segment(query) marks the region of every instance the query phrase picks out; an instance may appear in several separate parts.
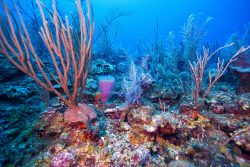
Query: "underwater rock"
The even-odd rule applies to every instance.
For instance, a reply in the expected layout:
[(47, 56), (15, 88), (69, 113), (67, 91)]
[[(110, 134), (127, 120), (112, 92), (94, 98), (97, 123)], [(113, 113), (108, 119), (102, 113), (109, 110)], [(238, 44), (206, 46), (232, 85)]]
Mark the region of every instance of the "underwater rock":
[(162, 115), (153, 115), (153, 112), (151, 107), (149, 106), (142, 106), (137, 108), (131, 109), (127, 116), (128, 122), (128, 123), (133, 131), (138, 131), (138, 133), (145, 133), (145, 132), (149, 134), (157, 132), (157, 131), (164, 120)]
[(128, 114), (128, 122), (131, 126), (136, 125), (134, 126), (141, 124), (141, 125), (144, 124), (149, 124), (152, 120), (152, 114), (153, 116), (152, 108), (149, 106), (142, 106), (140, 107), (129, 110), (131, 111)]
[(128, 134), (128, 139), (131, 144), (134, 145), (138, 146), (139, 145), (149, 142), (154, 140), (154, 137), (149, 135), (149, 134), (139, 132), (135, 131), (133, 131)]
[(3, 132), (6, 136), (10, 138), (15, 137), (20, 133), (21, 129), (19, 128), (15, 128), (11, 129), (7, 129), (7, 130)]
[(59, 135), (63, 130), (65, 126), (64, 127), (63, 115), (59, 112), (55, 110), (51, 110), (43, 114), (42, 116), (35, 127), (35, 129), (36, 133), (40, 136), (46, 137)]
[(8, 82), (6, 83), (2, 83), (0, 86), (0, 99), (4, 99), (5, 101), (10, 100), (12, 100), (18, 102), (23, 102), (30, 98), (35, 94), (35, 90), (29, 87), (33, 87), (27, 83), (26, 85), (28, 87), (22, 86), (18, 86), (14, 84)]
[(131, 161), (131, 165), (140, 166), (142, 165), (143, 166), (145, 165), (148, 160), (149, 162), (150, 154), (150, 149), (142, 145), (141, 147), (140, 145), (140, 147), (136, 149), (136, 152), (132, 157)]
[(144, 125), (143, 127), (146, 132), (151, 133), (156, 132), (161, 124), (162, 124), (163, 120), (161, 115), (153, 115), (152, 118), (152, 122), (151, 120), (150, 124)]
[(144, 131), (149, 129), (151, 128), (146, 126), (149, 125), (150, 125), (153, 119), (152, 118), (153, 113), (151, 107), (147, 106), (142, 106), (137, 108), (131, 109), (127, 116), (129, 125), (133, 128)]
[(243, 97), (245, 96), (240, 97), (240, 96), (236, 98), (235, 99), (234, 101), (230, 101), (226, 103), (223, 104), (224, 107), (226, 112), (227, 113), (239, 115), (249, 114), (250, 112), (250, 102), (249, 97)]
[(96, 81), (96, 79), (92, 78), (87, 78), (86, 82), (86, 86), (84, 92), (84, 100), (90, 102), (90, 103), (94, 103), (95, 101), (96, 92), (98, 91), (98, 85)]
[(115, 71), (116, 66), (110, 64), (104, 60), (102, 59), (98, 59), (92, 62), (92, 65), (91, 69), (90, 74), (95, 75), (102, 74), (102, 75), (106, 74), (110, 74)]
[(91, 78), (87, 78), (86, 89), (88, 89), (90, 91), (96, 91), (98, 89), (98, 85), (95, 79)]
[(236, 119), (234, 115), (229, 114), (227, 115), (217, 115), (219, 116), (212, 115), (209, 117), (211, 124), (212, 124), (220, 128), (220, 130), (221, 130), (227, 133), (232, 133), (238, 129), (239, 129), (240, 125), (241, 125), (242, 121)]
[(7, 162), (14, 165), (12, 166), (16, 166), (24, 164), (26, 158), (29, 159), (35, 154), (36, 154), (40, 151), (36, 145), (40, 143), (36, 139), (35, 133), (32, 132), (32, 128), (37, 119), (38, 115), (41, 111), (41, 108), (34, 97), (28, 97), (24, 102), (20, 103), (18, 101), (12, 100), (1, 101), (0, 106), (1, 106), (0, 111), (0, 142), (1, 147), (0, 150), (0, 166), (5, 166)]
[(250, 94), (248, 93), (243, 94), (239, 95), (231, 94), (226, 92), (222, 92), (214, 95), (213, 98), (209, 99), (206, 99), (205, 102), (208, 108), (212, 111), (217, 114), (227, 114), (244, 115), (248, 115), (250, 112)]
[(164, 101), (168, 102), (169, 105), (178, 103), (179, 100), (182, 94), (182, 92), (180, 88), (179, 84), (171, 84), (173, 83), (166, 85), (157, 83), (153, 83), (151, 89), (146, 91), (146, 95), (145, 96), (149, 98), (151, 101), (158, 102), (160, 98), (163, 102)]
[(59, 137), (59, 141), (66, 143), (70, 143), (71, 138), (70, 140), (70, 134), (65, 132), (64, 132), (62, 133), (61, 133)]
[(225, 113), (224, 106), (222, 105), (213, 105), (212, 107), (212, 111), (215, 113), (220, 114), (224, 114)]
[(64, 113), (64, 120), (70, 123), (85, 123), (89, 120), (90, 121), (96, 118), (96, 114), (94, 110), (86, 104), (78, 104), (78, 106), (76, 108), (72, 109), (67, 109)]
[(239, 54), (241, 55), (237, 56), (237, 60), (234, 62), (230, 68), (233, 74), (233, 75), (237, 77), (239, 81), (239, 83), (237, 87), (237, 92), (240, 93), (250, 92), (250, 58), (250, 54), (244, 53), (246, 54)]
[(224, 114), (225, 113), (225, 109), (223, 105), (223, 103), (222, 105), (219, 101), (213, 100), (212, 99), (209, 103), (211, 104), (209, 104), (210, 106), (209, 107), (214, 113), (219, 114)]
[(177, 130), (176, 129), (175, 125), (174, 125), (167, 121), (165, 124), (160, 126), (160, 133), (164, 135), (169, 135), (175, 133), (176, 133)]
[(123, 120), (125, 119), (127, 115), (130, 110), (130, 107), (128, 106), (126, 106), (124, 107), (109, 108), (105, 110), (104, 109), (104, 113), (111, 119), (118, 119)]
[(1, 54), (0, 55), (0, 80), (1, 82), (11, 80), (13, 80), (18, 77), (23, 76), (25, 75), (13, 65), (10, 63), (8, 59), (6, 59), (6, 57)]
[(249, 152), (250, 150), (250, 131), (245, 131), (247, 132), (244, 132), (238, 135), (234, 138), (235, 144), (242, 148), (244, 150)]
[(129, 131), (131, 127), (130, 126), (127, 122), (122, 122), (121, 121), (120, 126), (123, 131)]
[(183, 161), (176, 160), (172, 161), (166, 166), (169, 167), (195, 167), (193, 164), (187, 161)]
[(150, 151), (153, 144), (153, 142), (141, 142), (137, 144), (132, 143), (133, 145), (130, 143), (126, 141), (127, 136), (121, 136), (120, 139), (121, 140), (115, 139), (116, 143), (113, 144), (108, 146), (109, 147), (109, 152), (113, 152), (111, 159), (113, 162), (113, 166), (145, 166), (145, 165), (149, 160), (151, 156), (151, 151)]
[(145, 71), (144, 78), (148, 81), (150, 81), (145, 85), (150, 85), (150, 89), (146, 91), (145, 90), (146, 95), (143, 95), (149, 98), (152, 101), (158, 102), (159, 100), (160, 99), (164, 101), (166, 101), (170, 104), (174, 104), (178, 103), (179, 100), (183, 93), (182, 87), (180, 85), (179, 80), (179, 76), (175, 74), (168, 70), (167, 71), (160, 65), (158, 65), (157, 68), (160, 67), (162, 67), (160, 71), (157, 71), (157, 76), (152, 75), (154, 74), (148, 75), (151, 73), (146, 73), (149, 71)]
[(71, 167), (75, 165), (76, 164), (75, 153), (71, 150), (65, 150), (61, 152), (52, 158), (50, 166), (53, 167)]
[(129, 64), (126, 60), (125, 62), (122, 62), (118, 63), (117, 68), (117, 72), (122, 74), (126, 73), (128, 68), (129, 68)]
[(238, 98), (236, 102), (237, 103), (240, 110), (240, 113), (238, 114), (246, 114), (246, 115), (250, 114), (250, 93), (245, 93), (247, 94), (243, 94), (239, 96), (239, 100)]
[(93, 141), (97, 140), (98, 136), (97, 138), (98, 134), (98, 130), (96, 130), (92, 133), (88, 131), (85, 129), (72, 129), (69, 133), (70, 139), (69, 137), (70, 141), (69, 140), (70, 144), (77, 144), (82, 143), (88, 141)]
[(235, 113), (235, 114), (239, 112), (239, 110), (238, 106), (234, 103), (224, 103), (223, 106), (225, 110), (225, 112), (231, 114)]
[(53, 154), (57, 154), (62, 151), (63, 151), (63, 150), (65, 147), (65, 145), (57, 143), (58, 144), (53, 145), (49, 148), (49, 152)]
[(180, 113), (182, 113), (186, 115), (188, 115), (192, 113), (193, 111), (193, 109), (191, 105), (189, 104), (184, 103), (186, 104), (181, 104), (179, 109)]

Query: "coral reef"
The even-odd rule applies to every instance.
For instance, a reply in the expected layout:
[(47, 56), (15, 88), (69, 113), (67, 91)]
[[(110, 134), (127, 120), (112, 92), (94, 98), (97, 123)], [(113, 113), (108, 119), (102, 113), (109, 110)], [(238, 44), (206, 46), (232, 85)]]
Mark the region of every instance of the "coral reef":
[(250, 83), (250, 79), (249, 81), (250, 75), (250, 54), (242, 54), (238, 56), (237, 61), (230, 66), (231, 72), (239, 81), (237, 88), (237, 92), (239, 93), (250, 92), (250, 87), (248, 83)]
[[(198, 15), (192, 14), (183, 28), (183, 37), (179, 46), (176, 42), (177, 38), (173, 32), (169, 32), (166, 42), (160, 37), (158, 23), (153, 40), (143, 53), (143, 48), (138, 48), (140, 56), (132, 55), (123, 49), (115, 49), (112, 40), (117, 34), (111, 37), (109, 28), (127, 13), (116, 13), (100, 27), (100, 41), (101, 45), (93, 55), (93, 61), (89, 61), (92, 55), (92, 42), (93, 34), (92, 9), (88, 1), (76, 1), (78, 12), (72, 14), (73, 19), (70, 23), (67, 17), (62, 20), (53, 0), (53, 11), (45, 10), (43, 4), (38, 0), (41, 17), (36, 24), (43, 24), (40, 33), (47, 50), (40, 51), (39, 44), (32, 43), (25, 27), (21, 14), (16, 10), (21, 25), (14, 25), (15, 19), (3, 1), (3, 6), (6, 18), (0, 19), (0, 119), (0, 166), (49, 166), (53, 167), (96, 166), (166, 166), (170, 167), (181, 166), (185, 167), (214, 166), (250, 166), (250, 102), (249, 73), (250, 63), (249, 52), (250, 46), (243, 47), (243, 44), (248, 44), (249, 30), (247, 29), (242, 39), (235, 38), (230, 40), (238, 43), (229, 43), (222, 47), (215, 46), (215, 50), (210, 50), (208, 42), (203, 48), (203, 53), (195, 58), (195, 52), (199, 51), (202, 39), (206, 31), (206, 27), (211, 18), (207, 18), (204, 22), (200, 22)], [(219, 50), (233, 46), (234, 47), (223, 58)], [(15, 69), (10, 62), (23, 72), (28, 76)], [(52, 19), (48, 23), (46, 11)], [(47, 54), (38, 57), (40, 52)], [(81, 2), (87, 3), (83, 8)], [(219, 58), (216, 62), (212, 56)], [(43, 60), (46, 55), (49, 59)], [(86, 8), (87, 12), (81, 11)]]
[[(50, 118), (49, 114), (42, 119), (45, 124), (47, 119), (56, 121), (52, 121), (50, 125), (43, 126), (39, 125), (38, 127), (44, 127), (43, 132), (50, 132), (55, 127), (62, 130), (56, 131), (57, 135), (48, 135), (53, 138), (53, 145), (50, 146), (34, 158), (31, 163), (44, 166), (49, 165), (60, 165), (64, 161), (67, 166), (77, 165), (82, 166), (113, 166), (111, 165), (120, 166), (141, 166), (146, 165), (173, 166), (177, 165), (192, 166), (206, 166), (224, 164), (230, 165), (232, 163), (247, 164), (250, 162), (245, 157), (245, 151), (249, 151), (248, 140), (249, 131), (241, 132), (237, 138), (233, 138), (232, 143), (225, 144), (232, 133), (237, 131), (248, 124), (248, 120), (244, 119), (250, 112), (227, 112), (219, 113), (213, 109), (222, 103), (216, 101), (226, 100), (231, 103), (234, 101), (243, 109), (250, 110), (246, 106), (249, 102), (248, 97), (245, 100), (231, 92), (220, 92), (213, 95), (211, 100), (207, 102), (208, 108), (201, 116), (194, 120), (191, 116), (189, 112), (185, 112), (186, 109), (179, 113), (170, 109), (167, 111), (155, 110), (153, 106), (145, 106), (135, 105), (125, 108), (108, 109), (105, 112), (109, 118), (105, 124), (107, 136), (102, 137), (98, 137), (98, 132), (94, 130), (88, 130), (88, 127), (78, 124), (65, 127), (59, 124), (65, 124), (62, 115), (56, 114), (54, 119)], [(97, 128), (97, 124), (101, 124), (98, 120), (89, 124)], [(117, 115), (117, 112), (123, 113), (124, 117), (116, 117), (111, 115)], [(230, 152), (231, 149), (238, 151), (234, 153)], [(37, 132), (40, 134), (46, 135), (45, 133)], [(52, 115), (57, 112), (51, 111)], [(235, 98), (228, 98), (230, 96)]]

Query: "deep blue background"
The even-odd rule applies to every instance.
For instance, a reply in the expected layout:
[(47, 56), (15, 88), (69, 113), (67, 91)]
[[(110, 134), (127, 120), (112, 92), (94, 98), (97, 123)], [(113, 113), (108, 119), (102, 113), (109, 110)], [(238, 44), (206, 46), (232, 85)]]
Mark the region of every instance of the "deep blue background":
[(204, 20), (208, 17), (212, 17), (214, 18), (208, 25), (208, 32), (205, 39), (212, 42), (216, 40), (223, 44), (227, 39), (231, 33), (236, 32), (242, 33), (244, 30), (244, 25), (250, 22), (250, 0), (93, 0), (93, 4), (96, 15), (97, 24), (101, 19), (101, 18), (108, 10), (117, 8), (122, 11), (131, 11), (133, 15), (126, 17), (123, 23), (123, 30), (118, 39), (117, 43), (121, 42), (125, 46), (129, 46), (133, 48), (136, 44), (137, 39), (140, 37), (146, 41), (152, 39), (154, 31), (156, 28), (156, 19), (159, 24), (159, 30), (162, 38), (166, 38), (166, 36), (169, 31), (173, 31), (177, 36), (181, 37), (181, 28), (191, 13), (201, 13)]
[[(149, 42), (153, 37), (154, 32), (156, 28), (156, 19), (159, 25), (160, 36), (165, 40), (169, 31), (173, 31), (179, 39), (181, 36), (181, 28), (191, 13), (201, 13), (204, 20), (208, 17), (213, 17), (213, 19), (208, 26), (208, 32), (204, 39), (207, 41), (213, 42), (217, 40), (222, 45), (233, 32), (237, 32), (242, 33), (244, 30), (244, 25), (250, 22), (250, 0), (92, 0), (95, 16), (95, 25), (99, 25), (104, 19), (107, 14), (111, 10), (125, 11), (132, 14), (121, 19), (121, 21), (123, 28), (116, 41), (115, 45), (129, 48), (133, 52), (136, 46), (137, 40), (141, 37), (145, 43)], [(73, 10), (75, 0), (57, 0), (59, 10), (64, 12), (69, 16), (69, 12)], [(50, 7), (51, 7), (51, 0), (42, 0)], [(30, 0), (24, 1), (29, 5)], [(8, 4), (9, 0), (5, 0)]]

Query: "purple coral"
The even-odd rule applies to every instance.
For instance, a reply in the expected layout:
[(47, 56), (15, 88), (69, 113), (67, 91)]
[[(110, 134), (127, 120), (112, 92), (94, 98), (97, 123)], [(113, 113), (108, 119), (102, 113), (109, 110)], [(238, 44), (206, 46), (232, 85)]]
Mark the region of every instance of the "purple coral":
[(126, 102), (124, 103), (128, 104), (132, 104), (138, 102), (138, 100), (140, 97), (142, 92), (141, 85), (141, 79), (137, 69), (133, 61), (131, 59), (131, 64), (129, 73), (129, 77), (125, 79), (124, 78), (123, 84), (123, 88), (125, 96)]
[(115, 80), (114, 77), (110, 76), (102, 76), (100, 77), (99, 78), (99, 84), (101, 95), (101, 100), (104, 104), (105, 103), (107, 102), (109, 97), (114, 85)]

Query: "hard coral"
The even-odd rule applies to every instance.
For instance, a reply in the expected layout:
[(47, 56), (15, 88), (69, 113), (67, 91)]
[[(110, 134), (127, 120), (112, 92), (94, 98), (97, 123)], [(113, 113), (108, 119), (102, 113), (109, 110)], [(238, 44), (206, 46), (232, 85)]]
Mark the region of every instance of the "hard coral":
[(59, 133), (63, 133), (62, 132), (65, 126), (64, 127), (63, 115), (59, 112), (55, 110), (51, 110), (43, 114), (43, 115), (38, 122), (35, 128), (35, 130), (38, 135), (38, 136), (49, 137), (49, 136), (51, 137), (56, 136), (61, 134)]
[(64, 114), (64, 120), (70, 123), (85, 123), (90, 120), (90, 121), (96, 118), (96, 114), (94, 110), (87, 105), (85, 104), (80, 104), (75, 108), (71, 109), (67, 109)]
[(243, 54), (239, 55), (236, 62), (230, 67), (233, 74), (238, 78), (239, 82), (239, 84), (237, 88), (237, 92), (239, 93), (250, 92), (250, 83), (249, 85), (250, 79), (250, 54)]
[(76, 164), (75, 159), (75, 155), (73, 151), (71, 150), (65, 150), (63, 151), (52, 158), (51, 163), (51, 165), (49, 166), (54, 167), (69, 167), (74, 166), (75, 162)]

